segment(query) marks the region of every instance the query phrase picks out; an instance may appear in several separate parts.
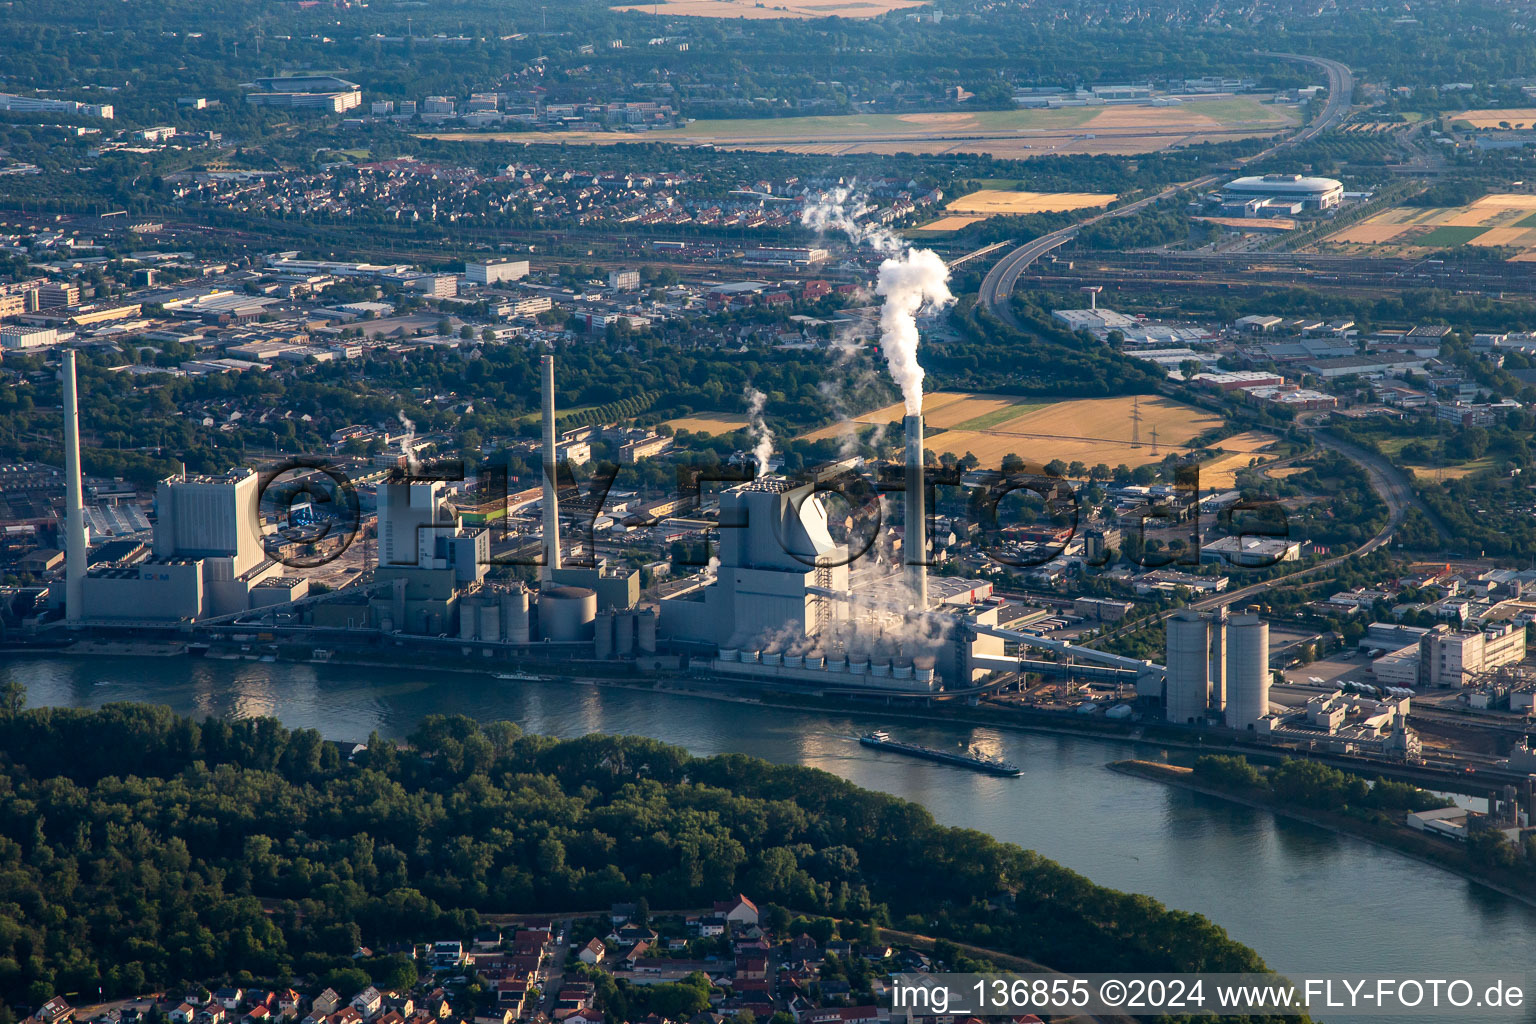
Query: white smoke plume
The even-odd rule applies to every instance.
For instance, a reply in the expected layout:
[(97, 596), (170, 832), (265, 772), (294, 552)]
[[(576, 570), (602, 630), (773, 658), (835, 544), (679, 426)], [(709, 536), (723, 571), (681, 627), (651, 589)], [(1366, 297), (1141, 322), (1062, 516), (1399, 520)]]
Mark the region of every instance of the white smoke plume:
[(907, 414), (920, 415), (922, 408), (924, 371), (917, 358), (917, 351), (920, 340), (916, 319), (923, 308), (938, 309), (953, 302), (954, 298), (947, 286), (949, 271), (942, 258), (928, 249), (908, 249), (903, 255), (886, 259), (880, 267), (876, 292), (885, 299), (880, 315), (882, 348), (892, 377), (901, 389)]
[(810, 204), (802, 211), (802, 225), (819, 231), (836, 230), (846, 234), (850, 239), (891, 255), (880, 266), (876, 294), (885, 299), (881, 312), (882, 346), (892, 377), (902, 391), (907, 414), (921, 414), (924, 372), (916, 356), (920, 340), (915, 319), (924, 308), (938, 309), (955, 301), (947, 286), (950, 271), (939, 256), (930, 250), (910, 248), (906, 241), (884, 227), (859, 223), (858, 218), (866, 208), (862, 201), (851, 197), (847, 189), (838, 189), (823, 202)]
[(767, 399), (766, 394), (748, 385), (744, 392), (748, 402), (748, 417), (749, 431), (755, 440), (753, 455), (759, 477), (767, 475), (773, 448), (774, 437), (764, 418), (764, 410)]
[(403, 411), (397, 411), (397, 418), (407, 432), (402, 436), (399, 446), (400, 452), (408, 461), (413, 461), (413, 445), (416, 429), (415, 423), (405, 415)]

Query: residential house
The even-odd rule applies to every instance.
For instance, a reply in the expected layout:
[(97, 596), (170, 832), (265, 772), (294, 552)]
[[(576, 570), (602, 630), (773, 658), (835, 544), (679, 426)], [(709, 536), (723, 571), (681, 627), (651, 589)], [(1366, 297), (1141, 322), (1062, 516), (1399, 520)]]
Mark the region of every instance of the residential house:
[(448, 1018), (453, 1012), (447, 999), (445, 990), (438, 987), (427, 994), (423, 999), (419, 1010), (434, 1019), (440, 1020)]
[(790, 957), (795, 960), (818, 961), (822, 958), (821, 950), (815, 940), (803, 933), (796, 936), (790, 941), (789, 948)]
[(243, 1021), (247, 1024), (271, 1024), (274, 1016), (269, 1008), (263, 1004), (258, 1004), (245, 1014)]
[(311, 1007), (312, 1013), (327, 1017), (341, 1007), (341, 998), (332, 988), (325, 988), (314, 1000)]
[(238, 1009), (244, 997), (244, 991), (237, 987), (226, 987), (216, 990), (213, 994), (213, 1001), (222, 1006), (225, 1010), (233, 1011)]
[(368, 986), (353, 997), (349, 1005), (365, 1019), (371, 1019), (379, 1014), (383, 1007), (383, 996), (374, 986)]
[(724, 917), (730, 924), (745, 925), (757, 925), (759, 921), (759, 910), (751, 901), (744, 896), (739, 894), (732, 900), (714, 903), (714, 914)]
[(73, 1008), (61, 997), (55, 996), (46, 1001), (32, 1016), (32, 1020), (44, 1024), (65, 1024), (73, 1018)]
[(726, 918), (719, 914), (699, 919), (697, 923), (698, 932), (701, 937), (716, 937), (724, 934), (728, 926)]
[(600, 939), (593, 938), (578, 952), (578, 959), (589, 965), (595, 965), (603, 962), (607, 955), (606, 947)]
[(637, 906), (633, 903), (613, 903), (610, 910), (610, 920), (612, 925), (617, 928), (629, 922), (637, 913)]
[(168, 1018), (171, 1024), (191, 1024), (196, 1015), (196, 1008), (189, 1003), (183, 1002), (168, 1014)]
[(276, 1003), (278, 1012), (282, 1017), (289, 1019), (297, 1019), (303, 1011), (303, 997), (293, 989), (288, 989), (278, 994)]

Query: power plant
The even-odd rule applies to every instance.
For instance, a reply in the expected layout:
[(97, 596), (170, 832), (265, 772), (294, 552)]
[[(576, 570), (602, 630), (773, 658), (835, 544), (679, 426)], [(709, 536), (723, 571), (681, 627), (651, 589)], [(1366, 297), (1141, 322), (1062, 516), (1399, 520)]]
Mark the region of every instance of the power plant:
[[(903, 535), (900, 557), (852, 556), (836, 533), (818, 478), (800, 481), (759, 474), (701, 499), (689, 522), (713, 539), (718, 555), (709, 569), (669, 586), (652, 606), (640, 607), (639, 572), (611, 567), (591, 548), (590, 538), (568, 549), (563, 543), (554, 357), (542, 358), (537, 587), (491, 575), (490, 530), (469, 524), (448, 497), (447, 486), (409, 463), (375, 488), (377, 547), (370, 578), (338, 592), (310, 594), (308, 579), (286, 575), (265, 549), (259, 508), (261, 478), (246, 468), (219, 475), (174, 474), (157, 485), (153, 556), (135, 564), (86, 570), (88, 546), (80, 500), (78, 403), (72, 351), (64, 365), (66, 460), (69, 477), (68, 580), (62, 596), (68, 622), (78, 625), (176, 625), (260, 622), (266, 629), (313, 637), (339, 631), (457, 645), (462, 653), (571, 662), (631, 661), (637, 669), (698, 671), (793, 686), (920, 695), (974, 688), (998, 674), (1024, 671), (1024, 648), (1044, 649), (1122, 680), (1156, 678), (1159, 666), (998, 625), (1002, 602), (988, 581), (928, 576), (930, 548), (923, 420), (916, 412), (905, 417), (901, 472)], [(566, 481), (571, 508), (590, 514), (595, 500)]]

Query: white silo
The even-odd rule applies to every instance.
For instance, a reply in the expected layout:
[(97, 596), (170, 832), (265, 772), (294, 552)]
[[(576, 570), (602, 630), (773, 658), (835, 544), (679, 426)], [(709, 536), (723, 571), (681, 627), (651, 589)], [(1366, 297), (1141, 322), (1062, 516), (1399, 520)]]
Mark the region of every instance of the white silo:
[(1227, 670), (1228, 698), (1225, 719), (1228, 728), (1250, 731), (1268, 711), (1270, 676), (1268, 666), (1269, 626), (1256, 615), (1244, 614), (1232, 618), (1229, 625)]
[(1229, 698), (1229, 688), (1227, 662), (1227, 634), (1229, 619), (1227, 607), (1223, 605), (1218, 608), (1211, 618), (1210, 643), (1210, 690), (1209, 709), (1219, 713), (1224, 712)]
[(1171, 723), (1185, 724), (1203, 721), (1209, 701), (1209, 621), (1198, 612), (1183, 609), (1167, 620), (1165, 719)]

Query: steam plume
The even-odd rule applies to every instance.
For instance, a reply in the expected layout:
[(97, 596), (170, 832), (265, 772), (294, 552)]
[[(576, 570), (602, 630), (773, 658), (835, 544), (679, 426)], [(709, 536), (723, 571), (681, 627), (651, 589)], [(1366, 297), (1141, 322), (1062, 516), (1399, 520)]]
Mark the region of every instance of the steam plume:
[(405, 415), (403, 411), (397, 411), (397, 418), (404, 427), (406, 432), (400, 441), (400, 453), (406, 458), (408, 462), (413, 460), (412, 448), (416, 429), (415, 423)]
[(910, 249), (901, 255), (886, 259), (880, 267), (876, 292), (885, 299), (880, 315), (882, 348), (892, 377), (902, 390), (907, 415), (921, 415), (924, 371), (917, 358), (919, 340), (916, 317), (923, 308), (940, 308), (955, 301), (947, 286), (949, 270), (941, 258), (929, 249)]
[(910, 248), (902, 238), (883, 227), (863, 224), (857, 219), (867, 207), (857, 198), (849, 208), (850, 193), (845, 189), (834, 190), (824, 202), (809, 204), (802, 212), (802, 225), (818, 230), (839, 230), (853, 241), (890, 254), (880, 267), (876, 293), (885, 299), (881, 312), (882, 347), (892, 378), (902, 390), (907, 415), (921, 414), (924, 372), (917, 358), (919, 339), (915, 318), (925, 308), (938, 309), (955, 301), (947, 286), (949, 271), (941, 258), (931, 250)]
[(767, 398), (766, 394), (748, 385), (744, 393), (748, 401), (748, 417), (749, 431), (755, 439), (753, 454), (759, 478), (765, 476), (769, 470), (769, 462), (773, 449), (773, 435), (764, 418), (764, 410)]

